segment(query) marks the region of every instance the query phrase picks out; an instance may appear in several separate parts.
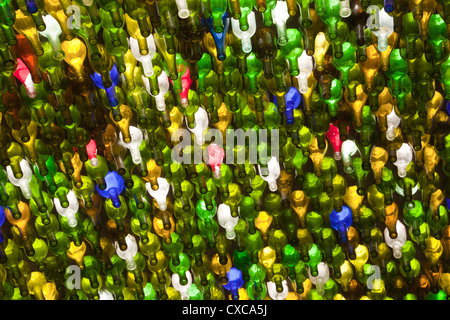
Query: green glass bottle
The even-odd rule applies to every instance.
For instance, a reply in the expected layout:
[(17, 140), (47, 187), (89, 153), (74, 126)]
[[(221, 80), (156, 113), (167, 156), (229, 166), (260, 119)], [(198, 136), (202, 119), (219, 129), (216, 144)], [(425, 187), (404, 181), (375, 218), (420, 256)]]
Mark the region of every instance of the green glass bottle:
[(357, 224), (357, 228), (362, 232), (362, 238), (363, 242), (368, 243), (370, 243), (372, 239), (371, 236), (371, 232), (374, 227), (375, 227), (376, 220), (373, 210), (368, 207), (364, 205), (360, 208), (359, 219), (359, 220)]
[(248, 230), (249, 233), (253, 234), (256, 232), (255, 221), (259, 214), (255, 207), (255, 203), (253, 198), (248, 196), (244, 196), (240, 204), (239, 209), (239, 213), (242, 218), (247, 222)]
[(322, 254), (320, 250), (316, 244), (313, 244), (311, 248), (308, 253), (310, 257), (310, 259), (306, 264), (310, 269), (311, 275), (313, 276), (317, 276), (318, 274), (318, 265), (322, 260)]
[(334, 158), (325, 156), (322, 161), (322, 174), (320, 178), (323, 182), (325, 191), (328, 193), (332, 193), (333, 191), (333, 181), (337, 174), (337, 169), (336, 162)]
[(414, 200), (413, 203), (413, 207), (404, 206), (404, 220), (407, 225), (411, 227), (412, 233), (417, 237), (420, 233), (420, 226), (424, 221), (425, 223), (425, 214), (423, 210), (423, 208), (420, 202), (421, 201)]
[(427, 42), (432, 45), (432, 51), (434, 59), (441, 60), (443, 56), (443, 45), (445, 42), (447, 31), (446, 32), (445, 22), (439, 14), (431, 14), (428, 25), (429, 32), (429, 36)]
[(334, 233), (332, 229), (327, 227), (322, 230), (322, 234), (323, 240), (319, 246), (320, 249), (324, 258), (327, 263), (332, 263), (333, 261), (333, 249), (336, 247), (337, 243)]
[(116, 1), (106, 0), (98, 0), (97, 2), (100, 10), (98, 11), (100, 12), (103, 10), (109, 14), (112, 21), (112, 26), (116, 28), (121, 28), (123, 25), (123, 19), (122, 17), (123, 13), (123, 9), (121, 5), (121, 4), (114, 2)]
[(280, 49), (284, 56), (288, 60), (289, 64), (289, 72), (291, 76), (297, 76), (299, 73), (298, 60), (301, 55), (303, 51), (303, 38), (301, 33), (298, 29), (292, 28), (287, 28), (286, 33), (287, 37), (289, 40), (285, 46), (281, 46)]
[(387, 77), (388, 83), (388, 87), (391, 93), (395, 96), (399, 95), (401, 92), (401, 81), (407, 74), (408, 70), (408, 66), (406, 61), (402, 58), (401, 54), (400, 49), (394, 48), (391, 53), (389, 57), (389, 63), (390, 67), (385, 73)]
[(203, 266), (203, 262), (202, 257), (206, 250), (206, 243), (202, 237), (197, 234), (192, 237), (192, 242), (193, 246), (192, 247), (187, 249), (186, 251), (190, 257), (194, 260), (194, 264), (198, 267), (202, 267)]
[(245, 238), (245, 249), (249, 252), (251, 259), (252, 263), (258, 263), (258, 258), (260, 250), (262, 250), (264, 244), (262, 239), (261, 232), (258, 230), (253, 234), (248, 233)]
[(207, 210), (205, 202), (201, 200), (197, 201), (196, 208), (196, 213), (198, 218), (197, 223), (198, 228), (201, 235), (207, 239), (207, 243), (209, 247), (213, 248), (215, 245), (215, 236), (219, 230), (219, 226), (217, 222), (212, 219), (216, 213), (216, 206), (214, 198), (213, 200), (213, 206), (212, 210)]
[(296, 153), (292, 161), (294, 167), (296, 171), (296, 176), (295, 180), (302, 184), (303, 184), (304, 178), (304, 170), (303, 168), (306, 163), (309, 159), (308, 157), (304, 156), (303, 152), (301, 148), (296, 148)]
[(301, 259), (301, 260), (305, 262), (309, 261), (309, 251), (311, 248), (314, 241), (312, 235), (308, 229), (304, 229), (299, 228), (297, 231), (298, 246), (295, 248), (299, 251)]
[(448, 225), (448, 212), (444, 205), (439, 205), (438, 209), (436, 214), (432, 213), (432, 211), (431, 206), (428, 210), (426, 216), (426, 221), (429, 226), (433, 236), (437, 239), (441, 239), (442, 237), (442, 232), (443, 228)]
[(333, 40), (337, 38), (337, 25), (341, 18), (339, 12), (340, 6), (339, 1), (332, 1), (334, 0), (328, 1), (318, 0), (314, 1), (316, 13), (325, 24), (326, 24), (329, 37)]
[(140, 32), (143, 37), (148, 37), (150, 34), (150, 27), (148, 23), (147, 18), (149, 15), (149, 11), (148, 13), (147, 7), (143, 1), (133, 0), (135, 1), (129, 1), (125, 3), (125, 7), (124, 8), (126, 12), (132, 19), (136, 20), (139, 26)]
[(266, 212), (273, 218), (273, 222), (275, 229), (281, 229), (282, 224), (281, 217), (282, 210), (281, 197), (279, 194), (275, 193), (269, 193), (263, 200), (263, 207)]
[(78, 198), (82, 200), (83, 201), (85, 206), (88, 208), (92, 207), (93, 204), (91, 196), (94, 193), (95, 189), (93, 182), (89, 177), (85, 176), (81, 176), (81, 180), (82, 184), (79, 188), (72, 182), (73, 191), (74, 191)]
[(7, 202), (9, 199), (9, 193), (7, 193), (6, 188), (6, 184), (9, 183), (8, 178), (6, 171), (2, 168), (1, 167), (0, 174), (0, 200), (2, 203), (2, 204)]
[(97, 259), (93, 256), (87, 256), (89, 255), (83, 257), (84, 270), (83, 268), (82, 271), (81, 289), (94, 300), (99, 300), (98, 290), (102, 287), (103, 281), (101, 275), (101, 265)]
[(113, 204), (112, 200), (108, 198), (105, 202), (104, 204), (106, 213), (109, 219), (111, 219), (115, 221), (117, 225), (118, 230), (121, 231), (125, 230), (124, 218), (127, 216), (128, 211), (128, 207), (125, 200), (122, 196), (119, 195), (120, 203), (121, 203), (120, 207), (116, 208)]
[(377, 189), (384, 195), (384, 202), (387, 206), (388, 205), (392, 204), (393, 200), (393, 192), (396, 188), (397, 183), (396, 182), (393, 172), (388, 168), (383, 166), (382, 171), (382, 180), (380, 185), (377, 185)]
[(402, 276), (406, 278), (407, 283), (410, 284), (414, 283), (416, 276), (417, 278), (420, 273), (420, 269), (421, 269), (420, 263), (417, 259), (413, 258), (410, 263), (411, 267), (410, 271), (406, 272), (408, 271), (404, 270), (400, 265), (399, 271)]
[(44, 224), (42, 221), (42, 217), (38, 216), (35, 221), (35, 228), (38, 235), (43, 238), (46, 238), (51, 248), (52, 247), (56, 247), (58, 244), (56, 237), (56, 234), (59, 230), (59, 224), (58, 220), (56, 216), (52, 214), (50, 214), (49, 224)]
[(299, 252), (293, 247), (288, 244), (284, 246), (283, 251), (283, 257), (281, 261), (281, 262), (288, 270), (288, 274), (290, 279), (297, 279), (296, 270), (295, 268), (297, 264), (301, 261)]
[(333, 250), (332, 252), (332, 256), (333, 260), (331, 264), (332, 269), (334, 278), (339, 279), (340, 279), (342, 275), (341, 270), (341, 266), (344, 264), (345, 260), (345, 254), (341, 246), (340, 245), (336, 245)]
[(61, 215), (58, 216), (59, 221), (61, 228), (61, 230), (67, 234), (70, 238), (73, 243), (78, 247), (82, 245), (83, 237), (82, 233), (83, 231), (83, 220), (80, 214), (77, 212), (75, 215), (76, 222), (76, 226), (71, 226), (67, 218)]
[(18, 206), (21, 200), (22, 195), (21, 194), (20, 189), (11, 183), (7, 181), (4, 185), (4, 189), (5, 195), (8, 195), (7, 200), (1, 203), (3, 207), (8, 207), (14, 219), (20, 219), (22, 215), (22, 214)]
[(419, 23), (415, 20), (412, 12), (409, 12), (403, 15), (403, 29), (401, 33), (400, 32), (400, 37), (405, 41), (404, 56), (408, 59), (413, 59), (416, 55), (416, 41), (419, 37)]
[(116, 253), (111, 258), (112, 265), (111, 269), (106, 268), (104, 264), (102, 266), (102, 270), (105, 276), (105, 283), (104, 281), (105, 286), (109, 291), (113, 292), (117, 300), (124, 300), (123, 290), (126, 285), (126, 280), (123, 274), (123, 271), (125, 267), (124, 259), (123, 261)]
[(100, 243), (100, 239), (101, 233), (97, 230), (96, 230), (94, 225), (91, 219), (84, 219), (83, 223), (83, 227), (82, 234), (83, 236), (87, 241), (90, 245), (95, 255), (95, 256), (100, 257), (102, 254), (102, 248)]
[(321, 181), (314, 173), (310, 172), (306, 172), (304, 176), (303, 186), (303, 190), (307, 196), (311, 199), (313, 210), (319, 210), (320, 206), (319, 199), (320, 194), (323, 192), (323, 185)]
[(414, 235), (412, 231), (413, 231), (411, 227), (409, 230), (409, 234), (412, 240), (416, 243), (418, 248), (421, 250), (425, 250), (427, 246), (426, 240), (430, 237), (430, 229), (427, 223), (425, 222), (420, 225), (418, 235)]
[(356, 180), (357, 188), (357, 193), (360, 195), (365, 195), (366, 191), (364, 184), (366, 180), (367, 174), (368, 176), (369, 171), (364, 170), (362, 166), (362, 159), (359, 157), (353, 159), (353, 166), (354, 170), (350, 175), (352, 178)]
[(267, 288), (265, 282), (267, 272), (264, 266), (259, 263), (255, 263), (250, 266), (249, 272), (250, 280), (246, 283), (246, 288), (248, 296), (256, 300), (263, 300), (267, 293)]
[(69, 206), (69, 202), (67, 198), (67, 194), (71, 189), (69, 178), (68, 180), (67, 175), (62, 172), (56, 172), (53, 177), (53, 178), (55, 182), (55, 186), (54, 190), (50, 193), (54, 198), (58, 198), (60, 203), (63, 208), (65, 208)]
[(222, 195), (222, 199), (223, 203), (224, 203), (230, 207), (232, 217), (238, 217), (239, 215), (239, 205), (242, 199), (241, 188), (238, 184), (234, 183), (230, 183), (229, 185), (228, 183), (229, 196), (225, 198)]
[(69, 265), (69, 261), (67, 255), (67, 250), (69, 249), (70, 245), (70, 239), (68, 235), (64, 232), (60, 231), (55, 232), (56, 244), (55, 246), (49, 246), (49, 251), (54, 255), (60, 260), (60, 264), (65, 268)]
[(259, 89), (259, 79), (261, 79), (261, 76), (264, 77), (262, 68), (263, 68), (262, 62), (258, 59), (254, 52), (251, 52), (247, 57), (246, 61), (247, 65), (247, 71), (244, 75), (244, 85), (248, 92), (252, 94), (256, 94)]
[(215, 185), (220, 191), (221, 195), (223, 198), (227, 198), (230, 196), (229, 185), (232, 182), (233, 178), (233, 172), (231, 168), (227, 165), (222, 163), (220, 166), (220, 171), (214, 171), (213, 174), (213, 182)]
[(181, 252), (178, 258), (180, 262), (176, 267), (173, 263), (172, 258), (169, 263), (169, 267), (172, 272), (177, 274), (180, 278), (180, 284), (185, 285), (189, 282), (186, 276), (186, 272), (189, 272), (190, 266), (190, 260), (188, 255), (182, 252)]
[(321, 243), (323, 240), (323, 235), (322, 233), (324, 228), (323, 225), (323, 220), (321, 215), (313, 211), (306, 213), (306, 222), (307, 228), (311, 233), (313, 236), (316, 243)]
[(239, 3), (240, 11), (239, 24), (240, 28), (242, 31), (246, 31), (249, 29), (249, 25), (248, 16), (253, 9), (254, 4), (255, 6), (255, 1), (253, 0), (240, 0)]

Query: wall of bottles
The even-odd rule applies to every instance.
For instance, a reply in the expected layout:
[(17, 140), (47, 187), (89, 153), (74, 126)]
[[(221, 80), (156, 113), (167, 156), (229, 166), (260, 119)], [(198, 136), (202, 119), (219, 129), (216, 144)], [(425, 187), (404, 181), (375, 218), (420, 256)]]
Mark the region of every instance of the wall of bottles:
[[(446, 299), (450, 294), (450, 181), (450, 99), (450, 8), (447, 0), (9, 0), (0, 0), (0, 227), (0, 299), (12, 299), (223, 300), (229, 299), (272, 300)], [(226, 138), (229, 131), (260, 134), (266, 129), (268, 139), (239, 146)], [(262, 155), (255, 162), (231, 160), (229, 155), (249, 154), (253, 147)], [(174, 161), (174, 154), (185, 161), (200, 154), (208, 154), (201, 162)], [(223, 138), (206, 140), (207, 132), (220, 132)]]

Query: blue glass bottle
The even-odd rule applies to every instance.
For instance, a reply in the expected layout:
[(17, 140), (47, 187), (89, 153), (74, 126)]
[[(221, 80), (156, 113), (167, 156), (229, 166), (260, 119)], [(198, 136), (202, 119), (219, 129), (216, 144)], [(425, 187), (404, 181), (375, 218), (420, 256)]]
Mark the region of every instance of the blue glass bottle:
[(231, 291), (233, 301), (234, 300), (239, 300), (239, 288), (241, 288), (244, 284), (241, 271), (235, 267), (231, 267), (227, 274), (228, 282), (222, 286), (227, 290)]
[(106, 188), (102, 191), (96, 184), (96, 190), (102, 197), (111, 199), (114, 207), (118, 209), (121, 205), (121, 202), (119, 198), (119, 194), (124, 190), (124, 185), (125, 185), (123, 177), (115, 171), (109, 171), (105, 178)]
[(117, 96), (116, 89), (116, 87), (119, 81), (120, 77), (120, 75), (117, 68), (115, 63), (109, 73), (112, 84), (110, 87), (105, 88), (102, 77), (100, 73), (94, 72), (91, 75), (91, 77), (97, 87), (101, 89), (105, 90), (108, 101), (111, 107), (117, 107), (119, 103)]
[(386, 13), (390, 13), (394, 11), (394, 0), (384, 0), (384, 8)]
[(0, 206), (0, 242), (1, 244), (4, 240), (4, 238), (1, 228), (1, 226), (4, 224), (6, 217), (3, 207)]
[(214, 31), (213, 20), (212, 18), (202, 19), (203, 26), (205, 23), (212, 36), (216, 45), (217, 52), (217, 56), (218, 60), (223, 61), (225, 60), (226, 56), (226, 37), (228, 30), (230, 22), (230, 20), (228, 12), (226, 12), (222, 15), (222, 19), (223, 25), (224, 27), (222, 32), (218, 33)]
[(295, 109), (300, 105), (302, 100), (302, 96), (298, 90), (298, 89), (292, 86), (286, 94), (285, 96), (286, 102), (285, 119), (286, 125), (290, 125), (294, 124), (294, 109)]
[(34, 14), (38, 12), (38, 8), (37, 4), (35, 0), (26, 0), (26, 4), (27, 10), (30, 14)]
[[(3, 232), (2, 232), (1, 228), (4, 223), (6, 219), (6, 214), (5, 216), (4, 208), (0, 206), (0, 244), (3, 244), (4, 238)], [(4, 245), (0, 245), (0, 263), (2, 264), (6, 263), (7, 259), (6, 253), (5, 252), (4, 247), (6, 247), (6, 242)]]
[(334, 209), (329, 217), (330, 219), (331, 227), (339, 232), (340, 238), (342, 243), (347, 243), (348, 239), (347, 234), (347, 229), (351, 226), (353, 222), (351, 209), (348, 207), (344, 205), (341, 211), (337, 213)]

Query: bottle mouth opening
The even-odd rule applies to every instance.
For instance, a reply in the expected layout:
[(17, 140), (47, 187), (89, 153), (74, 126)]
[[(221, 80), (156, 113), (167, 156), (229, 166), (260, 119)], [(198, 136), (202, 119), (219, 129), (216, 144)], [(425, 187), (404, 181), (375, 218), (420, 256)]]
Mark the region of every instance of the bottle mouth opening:
[(98, 159), (93, 157), (94, 158), (89, 159), (89, 161), (91, 165), (91, 166), (96, 167), (99, 165), (99, 161)]
[(342, 10), (341, 8), (339, 12), (341, 17), (346, 18), (350, 16), (351, 14), (351, 10), (348, 8), (343, 8)]
[(354, 169), (353, 166), (346, 166), (344, 169), (345, 172), (351, 174), (349, 173), (353, 173)]
[(178, 11), (178, 16), (182, 19), (187, 19), (189, 17), (190, 11), (187, 9), (182, 9)]
[(186, 108), (189, 106), (189, 100), (187, 98), (183, 98), (182, 100), (181, 98), (181, 107)]
[(335, 152), (334, 154), (334, 158), (337, 162), (338, 161), (342, 159), (342, 155), (341, 152)]
[(33, 88), (27, 88), (27, 91), (26, 89), (28, 97), (32, 99), (36, 97), (37, 94), (35, 89)]
[(276, 181), (273, 181), (269, 182), (269, 187), (270, 191), (275, 192), (277, 189), (277, 185)]
[(288, 42), (288, 41), (287, 37), (279, 37), (278, 40), (278, 44), (281, 46), (283, 46), (287, 44)]

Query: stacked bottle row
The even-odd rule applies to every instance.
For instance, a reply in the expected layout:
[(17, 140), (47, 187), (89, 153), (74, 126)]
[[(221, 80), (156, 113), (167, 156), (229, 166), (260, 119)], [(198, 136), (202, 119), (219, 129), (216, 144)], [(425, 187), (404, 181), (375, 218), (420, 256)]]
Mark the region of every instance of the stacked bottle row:
[[(0, 3), (0, 46), (2, 91), (0, 145), (0, 200), (2, 299), (445, 299), (450, 293), (450, 228), (448, 224), (450, 163), (448, 49), (446, 4), (434, 1), (400, 1), (379, 3), (364, 1), (123, 1), (16, 1)], [(249, 145), (234, 144), (227, 134), (242, 131), (249, 135)], [(255, 163), (248, 157), (255, 149), (259, 157)]]

